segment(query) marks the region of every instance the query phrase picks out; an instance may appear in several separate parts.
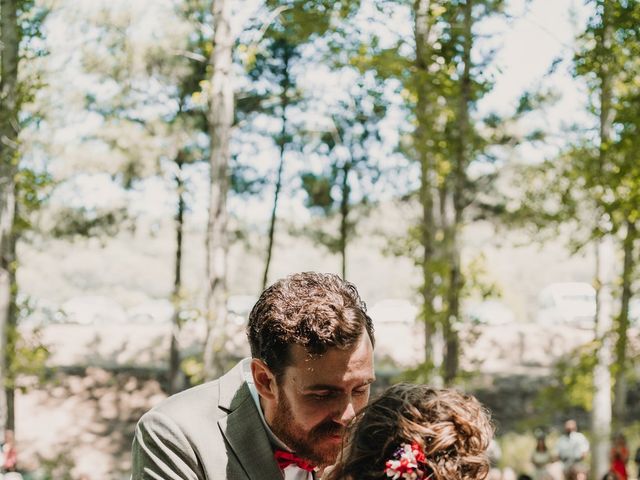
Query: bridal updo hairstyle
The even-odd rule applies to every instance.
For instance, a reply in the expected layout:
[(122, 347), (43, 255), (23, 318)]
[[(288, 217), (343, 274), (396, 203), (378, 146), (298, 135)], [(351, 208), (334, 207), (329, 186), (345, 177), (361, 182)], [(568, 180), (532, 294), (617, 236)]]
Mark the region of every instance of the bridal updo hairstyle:
[(390, 387), (359, 414), (351, 425), (343, 452), (336, 465), (329, 475), (329, 480), (382, 480), (391, 478), (385, 471), (387, 461), (393, 458), (401, 445), (416, 443), (424, 453), (424, 461), (420, 464), (423, 474), (417, 478), (433, 480), (484, 480), (489, 472), (489, 461), (486, 453), (494, 432), (489, 413), (475, 397), (447, 389), (434, 389), (424, 385), (416, 385), (403, 383)]

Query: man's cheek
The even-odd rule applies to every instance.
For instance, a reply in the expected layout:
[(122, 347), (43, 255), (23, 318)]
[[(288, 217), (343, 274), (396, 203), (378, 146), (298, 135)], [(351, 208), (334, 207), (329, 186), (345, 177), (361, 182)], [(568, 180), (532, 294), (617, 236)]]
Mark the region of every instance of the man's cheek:
[(320, 417), (319, 413), (322, 409), (318, 407), (317, 403), (309, 402), (302, 402), (297, 405), (293, 406), (292, 411), (295, 420), (300, 424), (306, 426), (314, 424), (314, 420)]
[(368, 401), (368, 396), (365, 398), (361, 398), (363, 399), (356, 402), (354, 402), (354, 409), (356, 412), (357, 413), (361, 411), (367, 405)]
[(331, 417), (329, 409), (325, 408), (321, 408), (316, 405), (315, 407), (305, 408), (303, 412), (302, 410), (298, 419), (297, 419), (300, 424), (305, 426), (306, 430), (310, 430), (320, 424), (321, 424)]

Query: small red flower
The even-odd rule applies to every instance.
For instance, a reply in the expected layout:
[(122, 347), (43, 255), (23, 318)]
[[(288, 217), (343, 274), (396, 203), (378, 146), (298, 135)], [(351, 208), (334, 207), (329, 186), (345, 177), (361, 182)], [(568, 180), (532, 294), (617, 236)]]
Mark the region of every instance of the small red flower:
[(424, 463), (426, 458), (425, 455), (420, 446), (417, 442), (413, 442), (411, 446), (415, 459), (417, 463)]

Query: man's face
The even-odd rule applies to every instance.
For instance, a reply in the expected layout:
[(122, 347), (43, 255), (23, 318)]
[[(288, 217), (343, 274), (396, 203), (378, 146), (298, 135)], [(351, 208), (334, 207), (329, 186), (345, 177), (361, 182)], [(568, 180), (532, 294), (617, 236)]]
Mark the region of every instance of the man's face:
[(569, 420), (570, 421), (566, 421), (564, 426), (565, 430), (565, 432), (568, 436), (572, 432), (577, 431), (577, 425), (575, 421)]
[(374, 381), (373, 350), (368, 334), (364, 333), (352, 348), (345, 350), (331, 348), (323, 355), (309, 356), (304, 348), (297, 345), (292, 346), (290, 352), (292, 364), (286, 367), (277, 387), (277, 401), (273, 418), (268, 420), (273, 431), (283, 442), (300, 456), (320, 466), (332, 464), (341, 448), (345, 427), (368, 402), (370, 385)]

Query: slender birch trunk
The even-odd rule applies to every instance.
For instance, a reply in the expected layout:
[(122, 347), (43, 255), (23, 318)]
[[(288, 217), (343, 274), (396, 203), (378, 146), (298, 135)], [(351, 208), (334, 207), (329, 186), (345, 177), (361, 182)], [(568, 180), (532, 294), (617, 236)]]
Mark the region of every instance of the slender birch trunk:
[(283, 68), (283, 75), (281, 85), (280, 103), (282, 108), (281, 117), (281, 134), (278, 140), (280, 155), (274, 194), (274, 200), (270, 220), (267, 251), (265, 266), (262, 285), (263, 290), (267, 287), (270, 267), (272, 259), (273, 248), (275, 239), (275, 231), (279, 198), (282, 186), (285, 160), (285, 153), (287, 142), (287, 109), (289, 102), (289, 92), (291, 85), (291, 80), (289, 74), (290, 51), (288, 47), (284, 49)]
[[(613, 266), (615, 262), (613, 239), (607, 234), (596, 247), (598, 262), (596, 280), (596, 319), (595, 336), (598, 347), (593, 375), (594, 381), (594, 393), (591, 423), (592, 430), (591, 471), (593, 478), (601, 478), (609, 469), (609, 440), (611, 436), (612, 405), (611, 386), (612, 341), (611, 337), (613, 292), (615, 277)], [(600, 144), (599, 161), (601, 171), (606, 163), (607, 148), (610, 138), (613, 118), (612, 97), (612, 75), (606, 62), (603, 62), (599, 73), (600, 83), (600, 123), (599, 128)], [(611, 4), (607, 1), (602, 1), (602, 19), (603, 31), (601, 47), (606, 51), (610, 51), (612, 38), (611, 13)]]
[(472, 15), (473, 1), (467, 0), (463, 7), (463, 51), (462, 56), (463, 70), (460, 82), (460, 94), (458, 106), (456, 155), (453, 172), (453, 223), (450, 228), (449, 239), (449, 271), (448, 314), (445, 323), (445, 330), (446, 350), (444, 376), (445, 384), (453, 383), (458, 373), (459, 361), (459, 338), (455, 325), (459, 322), (460, 312), (460, 297), (464, 281), (462, 276), (461, 263), (461, 251), (462, 247), (460, 235), (463, 227), (463, 212), (465, 207), (464, 190), (466, 182), (466, 170), (469, 163), (469, 147), (472, 141), (470, 135), (469, 106), (472, 102), (471, 81), (471, 51), (473, 43), (473, 35), (472, 31), (473, 19)]
[(596, 319), (595, 336), (598, 346), (596, 354), (596, 363), (593, 373), (594, 390), (591, 420), (592, 439), (591, 454), (591, 472), (595, 478), (601, 478), (608, 471), (609, 463), (609, 440), (611, 436), (612, 407), (611, 394), (611, 376), (612, 350), (613, 344), (611, 336), (613, 309), (613, 297), (612, 293), (615, 276), (612, 266), (615, 260), (613, 241), (609, 238), (605, 238), (596, 245), (597, 270), (596, 279), (598, 286), (596, 290)]
[(428, 147), (428, 143), (433, 134), (434, 108), (426, 80), (429, 76), (430, 52), (429, 36), (432, 23), (432, 19), (429, 11), (431, 0), (415, 0), (413, 5), (416, 58), (415, 62), (416, 72), (416, 89), (417, 93), (416, 116), (417, 124), (415, 134), (415, 147), (420, 165), (420, 200), (422, 208), (421, 235), (422, 257), (421, 261), (422, 279), (421, 293), (423, 304), (423, 319), (425, 327), (425, 364), (429, 365), (433, 364), (432, 349), (433, 336), (435, 332), (434, 310), (435, 288), (433, 263), (435, 259), (435, 244), (434, 187), (435, 168), (433, 155)]
[(229, 0), (214, 0), (212, 7), (214, 35), (210, 64), (212, 72), (209, 100), (210, 160), (210, 198), (206, 245), (207, 253), (207, 289), (206, 302), (208, 330), (204, 354), (204, 376), (206, 380), (214, 378), (219, 374), (222, 367), (221, 355), (225, 344), (227, 282), (227, 194), (229, 186), (230, 142), (231, 131), (234, 117), (234, 97), (232, 77), (232, 50), (234, 42), (230, 24), (231, 13)]
[(13, 424), (12, 415), (9, 409), (10, 398), (13, 393), (7, 382), (9, 353), (8, 335), (15, 318), (14, 306), (15, 294), (15, 218), (17, 206), (15, 176), (17, 172), (19, 127), (17, 115), (18, 111), (18, 92), (19, 30), (17, 22), (17, 0), (0, 0), (0, 54), (1, 58), (0, 69), (0, 431), (3, 435), (5, 428)]
[(179, 336), (181, 328), (180, 312), (182, 284), (181, 276), (182, 264), (184, 221), (185, 204), (184, 193), (183, 164), (181, 152), (178, 152), (175, 162), (178, 170), (175, 177), (176, 189), (178, 196), (177, 206), (175, 218), (175, 223), (176, 245), (174, 265), (174, 277), (172, 297), (173, 301), (174, 309), (172, 320), (172, 330), (170, 347), (168, 384), (170, 394), (178, 392), (182, 388), (180, 365), (181, 360), (180, 355)]
[(339, 245), (341, 260), (341, 268), (342, 278), (346, 280), (347, 249), (349, 229), (348, 228), (348, 218), (350, 211), (350, 194), (351, 190), (349, 184), (349, 177), (352, 166), (352, 161), (347, 159), (342, 168), (341, 200), (340, 209), (340, 234)]
[(628, 219), (625, 238), (623, 244), (623, 258), (622, 290), (620, 312), (617, 319), (616, 329), (615, 362), (618, 368), (615, 375), (614, 400), (613, 416), (615, 424), (618, 430), (625, 425), (627, 386), (626, 376), (627, 370), (628, 338), (629, 316), (629, 305), (631, 297), (631, 285), (634, 272), (634, 245), (637, 235), (635, 223)]

